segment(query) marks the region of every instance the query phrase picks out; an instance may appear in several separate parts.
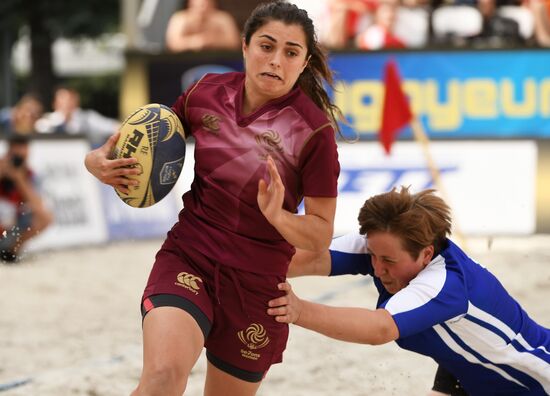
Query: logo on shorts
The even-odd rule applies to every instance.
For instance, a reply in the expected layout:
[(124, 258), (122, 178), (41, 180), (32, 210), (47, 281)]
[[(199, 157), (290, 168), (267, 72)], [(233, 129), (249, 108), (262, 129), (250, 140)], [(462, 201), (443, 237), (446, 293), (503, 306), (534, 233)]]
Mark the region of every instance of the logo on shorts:
[(219, 124), (220, 120), (218, 116), (210, 114), (204, 114), (201, 119), (204, 129), (205, 129), (217, 135), (219, 131), (220, 127)]
[(245, 358), (253, 360), (257, 360), (261, 356), (259, 353), (251, 352), (254, 350), (260, 349), (266, 346), (270, 341), (269, 337), (267, 335), (266, 331), (262, 325), (254, 323), (249, 326), (246, 330), (242, 330), (237, 333), (239, 339), (249, 350), (241, 349), (241, 355)]
[(198, 282), (202, 283), (203, 282), (201, 278), (195, 275), (186, 272), (182, 272), (177, 275), (177, 282), (175, 282), (175, 285), (183, 287), (194, 293), (197, 296), (200, 289)]

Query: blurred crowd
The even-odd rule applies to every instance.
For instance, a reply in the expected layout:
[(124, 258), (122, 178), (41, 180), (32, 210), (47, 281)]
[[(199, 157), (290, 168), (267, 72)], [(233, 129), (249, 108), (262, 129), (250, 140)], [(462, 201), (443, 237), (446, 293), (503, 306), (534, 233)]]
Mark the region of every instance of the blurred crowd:
[[(318, 0), (321, 4), (312, 9), (312, 14), (317, 20), (319, 38), (328, 48), (335, 49), (355, 48), (363, 50), (375, 50), (391, 48), (459, 47), (474, 48), (499, 48), (513, 46), (550, 46), (550, 2), (546, 0)], [(304, 4), (311, 3), (307, 0), (301, 0)]]
[[(444, 48), (494, 48), (531, 46), (550, 47), (550, 0), (292, 0), (300, 7), (307, 10), (316, 27), (319, 40), (328, 50), (356, 49), (367, 50), (439, 47)], [(84, 135), (93, 143), (101, 143), (117, 129), (121, 121), (107, 117), (92, 109), (82, 109), (79, 92), (71, 87), (61, 86), (55, 90), (53, 102), (49, 104), (43, 103), (38, 96), (31, 93), (24, 94), (14, 106), (0, 109), (0, 138), (15, 134), (51, 134)], [(173, 13), (166, 24), (165, 37), (166, 50), (170, 52), (197, 51), (208, 49), (239, 50), (241, 45), (240, 32), (241, 28), (230, 11), (220, 8), (217, 0), (186, 0), (183, 7)], [(45, 105), (51, 105), (52, 112), (45, 112)]]
[(550, 1), (546, 0), (319, 0), (313, 9), (309, 0), (300, 0), (304, 7), (309, 3), (319, 31), (319, 38), (328, 48), (335, 49), (355, 48), (363, 50), (374, 50), (390, 48), (459, 47), (482, 48), (499, 48), (509, 46), (550, 46)]
[[(320, 42), (329, 49), (352, 49), (369, 50), (437, 47), (498, 48), (512, 46), (550, 47), (550, 0), (293, 0), (295, 4), (308, 11), (315, 24)], [(213, 49), (239, 49), (238, 29), (230, 13), (219, 9), (215, 0), (189, 0), (184, 8), (173, 14), (166, 31), (166, 48), (170, 51)]]
[(67, 135), (79, 135), (87, 137), (93, 143), (101, 143), (109, 136), (116, 132), (120, 124), (119, 120), (107, 117), (92, 109), (82, 109), (80, 103), (80, 94), (75, 88), (60, 86), (55, 89), (51, 112), (46, 112), (39, 96), (33, 93), (25, 93), (13, 107), (7, 107), (0, 110), (0, 137), (7, 137), (18, 135), (50, 134)]

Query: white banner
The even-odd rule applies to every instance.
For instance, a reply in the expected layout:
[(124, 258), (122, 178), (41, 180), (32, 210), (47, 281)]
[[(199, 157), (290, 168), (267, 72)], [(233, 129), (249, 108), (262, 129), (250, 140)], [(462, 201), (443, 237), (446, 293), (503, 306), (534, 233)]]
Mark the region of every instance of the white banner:
[[(440, 171), (444, 194), (453, 211), (454, 223), (462, 233), (483, 235), (502, 234), (527, 234), (535, 232), (536, 214), (536, 190), (537, 148), (534, 141), (454, 141), (450, 142), (431, 142), (429, 151)], [(437, 187), (433, 183), (426, 159), (420, 145), (414, 142), (397, 142), (393, 147), (391, 156), (386, 156), (379, 142), (367, 142), (351, 143), (339, 142), (339, 157), (342, 169), (339, 181), (339, 193), (335, 227), (336, 234), (340, 234), (356, 228), (359, 209), (368, 197), (390, 190), (394, 186), (410, 186), (413, 191)]]
[[(38, 180), (41, 193), (47, 205), (54, 213), (55, 221), (51, 227), (27, 244), (27, 249), (34, 250), (101, 243), (109, 240), (148, 237), (163, 237), (176, 220), (182, 205), (181, 196), (190, 187), (194, 174), (193, 145), (188, 143), (185, 163), (178, 182), (173, 190), (160, 204), (148, 209), (127, 208), (110, 188), (103, 188), (86, 170), (83, 163), (86, 154), (90, 149), (86, 140), (47, 140), (32, 142), (29, 160)], [(536, 187), (537, 147), (534, 141), (453, 141), (431, 143), (430, 151), (439, 169), (444, 190), (443, 196), (451, 206), (455, 224), (462, 233), (469, 235), (528, 234), (535, 232), (536, 218)], [(386, 156), (378, 142), (365, 142), (351, 143), (339, 142), (339, 157), (341, 169), (335, 227), (336, 235), (356, 229), (359, 209), (368, 197), (390, 190), (394, 186), (410, 186), (413, 191), (435, 187), (424, 154), (419, 145), (413, 142), (399, 142), (394, 145), (391, 156)], [(6, 142), (0, 142), (0, 153), (5, 152)]]
[[(85, 154), (90, 150), (89, 143), (85, 140), (39, 140), (30, 142), (29, 163), (35, 174), (40, 194), (44, 199), (46, 206), (54, 213), (54, 223), (42, 233), (28, 242), (25, 249), (32, 250), (98, 243), (105, 242), (107, 238), (106, 229), (97, 182), (86, 170), (84, 164)], [(2, 154), (6, 149), (6, 142), (2, 142)]]

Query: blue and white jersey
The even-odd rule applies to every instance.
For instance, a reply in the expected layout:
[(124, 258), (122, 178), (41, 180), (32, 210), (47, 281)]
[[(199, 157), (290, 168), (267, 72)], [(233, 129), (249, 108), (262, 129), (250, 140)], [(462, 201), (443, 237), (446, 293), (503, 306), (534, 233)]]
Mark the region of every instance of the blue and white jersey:
[(550, 330), (535, 323), (489, 271), (469, 258), (462, 250), (449, 240), (446, 248), (436, 257), (403, 289), (394, 295), (387, 292), (379, 280), (374, 275), (365, 237), (358, 234), (349, 234), (333, 240), (330, 248), (332, 263), (331, 275), (350, 274), (370, 274), (380, 294), (377, 307), (386, 309), (392, 316), (399, 330), (400, 337), (396, 341), (400, 347), (429, 356), (455, 376), (470, 395), (550, 395)]

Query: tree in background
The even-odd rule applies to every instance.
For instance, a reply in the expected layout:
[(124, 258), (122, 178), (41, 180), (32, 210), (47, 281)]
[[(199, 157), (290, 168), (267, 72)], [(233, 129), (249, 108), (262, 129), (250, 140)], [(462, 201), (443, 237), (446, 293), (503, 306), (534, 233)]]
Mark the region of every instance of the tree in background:
[(53, 68), (52, 44), (56, 39), (62, 37), (76, 39), (97, 37), (102, 34), (119, 30), (120, 0), (1, 0), (0, 5), (0, 32), (3, 41), (10, 49), (25, 27), (27, 28), (31, 43), (31, 71), (25, 91), (32, 91), (39, 94), (45, 107), (50, 107), (53, 89), (57, 81)]

